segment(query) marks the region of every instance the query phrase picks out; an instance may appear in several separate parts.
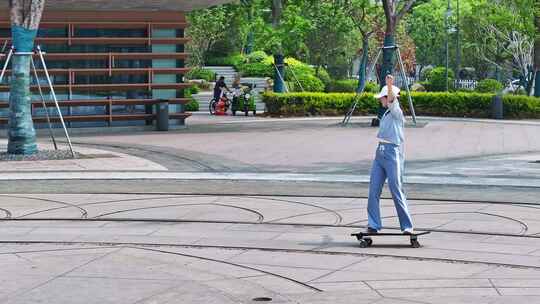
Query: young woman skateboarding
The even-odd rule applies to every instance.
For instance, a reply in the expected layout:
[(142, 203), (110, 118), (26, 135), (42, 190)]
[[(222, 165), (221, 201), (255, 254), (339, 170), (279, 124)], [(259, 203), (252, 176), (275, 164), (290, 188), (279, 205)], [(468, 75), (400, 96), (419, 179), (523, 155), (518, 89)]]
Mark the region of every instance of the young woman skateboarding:
[(382, 88), (381, 92), (375, 96), (379, 100), (386, 111), (380, 121), (379, 131), (377, 137), (379, 141), (371, 171), (369, 191), (368, 205), (367, 209), (368, 213), (368, 233), (376, 233), (382, 229), (380, 210), (380, 197), (385, 180), (388, 179), (388, 184), (398, 215), (401, 229), (404, 234), (410, 234), (414, 233), (412, 220), (408, 209), (407, 202), (403, 188), (403, 176), (404, 162), (402, 146), (404, 139), (404, 133), (403, 131), (405, 119), (399, 104), (399, 88), (393, 85), (394, 79), (392, 75), (386, 75), (386, 86)]

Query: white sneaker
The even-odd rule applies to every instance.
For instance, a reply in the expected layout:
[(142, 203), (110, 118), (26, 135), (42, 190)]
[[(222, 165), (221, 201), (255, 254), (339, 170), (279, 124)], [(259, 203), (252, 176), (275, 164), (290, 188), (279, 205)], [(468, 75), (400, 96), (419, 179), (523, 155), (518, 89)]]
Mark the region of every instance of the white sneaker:
[(410, 235), (410, 234), (414, 234), (414, 229), (412, 228), (408, 228), (402, 231), (404, 235), (405, 234)]

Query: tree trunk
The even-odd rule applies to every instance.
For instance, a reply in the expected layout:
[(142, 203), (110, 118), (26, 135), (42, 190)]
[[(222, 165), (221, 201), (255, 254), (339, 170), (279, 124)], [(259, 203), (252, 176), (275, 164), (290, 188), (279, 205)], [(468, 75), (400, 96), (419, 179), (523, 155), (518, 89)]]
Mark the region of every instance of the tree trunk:
[(368, 67), (369, 51), (369, 35), (364, 35), (362, 40), (363, 40), (362, 44), (363, 44), (362, 48), (363, 52), (358, 74), (359, 76), (358, 86), (357, 89), (357, 93), (360, 93), (364, 91), (366, 83), (366, 71)]
[[(276, 67), (274, 74), (274, 92), (281, 93), (285, 92), (285, 71), (284, 58), (283, 51), (280, 44), (279, 50), (274, 50), (274, 62)], [(282, 0), (272, 0), (272, 19), (273, 27), (275, 28), (279, 27), (281, 19), (282, 10), (283, 10)]]
[(282, 0), (272, 0), (272, 23), (274, 27), (275, 27), (279, 26), (281, 18), (282, 11), (283, 9)]
[(31, 110), (30, 73), (30, 68), (31, 54), (16, 54), (19, 53), (27, 53), (32, 52), (34, 43), (44, 6), (44, 0), (32, 0), (31, 2), (19, 0), (10, 0), (11, 27), (13, 46), (15, 50), (12, 62), (12, 75), (9, 101), (10, 105), (10, 109), (8, 129), (8, 153), (13, 154), (20, 154), (27, 155), (37, 153), (36, 136), (33, 124)]
[(381, 69), (380, 78), (381, 88), (385, 86), (386, 82), (385, 80), (386, 76), (393, 73), (393, 69), (395, 61), (394, 59), (396, 51), (396, 49), (392, 47), (395, 46), (395, 40), (393, 32), (388, 33), (385, 35), (383, 52), (383, 61)]
[[(383, 0), (383, 7), (385, 14), (386, 22), (386, 26), (384, 42), (383, 47), (383, 61), (379, 77), (380, 77), (380, 84), (381, 90), (386, 84), (386, 77), (388, 74), (392, 74), (393, 71), (395, 48), (385, 48), (387, 47), (395, 45), (395, 32), (398, 20), (395, 14), (394, 6), (397, 4), (392, 0)], [(379, 105), (377, 117), (380, 121), (386, 110), (382, 105)], [(378, 120), (377, 123), (372, 122), (372, 126), (378, 126)]]
[(274, 92), (279, 93), (284, 93), (285, 91), (285, 85), (284, 81), (285, 77), (284, 58), (285, 57), (281, 54), (275, 54), (274, 57), (275, 66), (274, 87)]
[(252, 4), (247, 4), (249, 5), (248, 10), (248, 20), (249, 28), (247, 38), (246, 45), (244, 50), (245, 54), (249, 54), (253, 52), (254, 40), (254, 31), (253, 22), (254, 8)]

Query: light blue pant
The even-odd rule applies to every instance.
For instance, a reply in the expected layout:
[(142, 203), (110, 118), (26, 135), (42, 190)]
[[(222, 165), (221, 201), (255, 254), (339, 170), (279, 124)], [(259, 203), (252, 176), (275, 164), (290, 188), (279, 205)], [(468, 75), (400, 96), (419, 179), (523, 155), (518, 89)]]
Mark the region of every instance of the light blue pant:
[(401, 229), (404, 230), (413, 227), (412, 220), (408, 210), (407, 203), (402, 184), (404, 163), (403, 154), (399, 146), (392, 144), (380, 143), (377, 148), (376, 155), (371, 171), (369, 192), (368, 205), (368, 226), (379, 231), (382, 227), (380, 211), (380, 196), (386, 179), (388, 179), (388, 183), (399, 219)]

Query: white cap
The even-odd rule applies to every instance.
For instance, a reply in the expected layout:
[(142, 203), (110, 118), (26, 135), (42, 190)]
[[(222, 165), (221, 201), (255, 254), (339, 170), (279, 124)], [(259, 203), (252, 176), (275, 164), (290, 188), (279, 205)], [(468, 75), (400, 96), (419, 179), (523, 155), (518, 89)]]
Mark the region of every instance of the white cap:
[[(379, 94), (376, 94), (375, 97), (377, 99), (379, 99), (388, 95), (388, 87), (386, 86), (384, 86)], [(394, 86), (392, 86), (392, 89), (395, 96), (399, 97), (400, 90), (398, 87)]]

